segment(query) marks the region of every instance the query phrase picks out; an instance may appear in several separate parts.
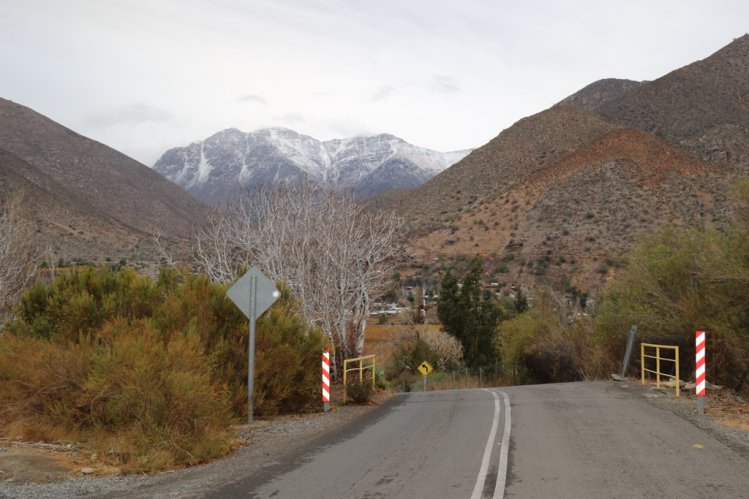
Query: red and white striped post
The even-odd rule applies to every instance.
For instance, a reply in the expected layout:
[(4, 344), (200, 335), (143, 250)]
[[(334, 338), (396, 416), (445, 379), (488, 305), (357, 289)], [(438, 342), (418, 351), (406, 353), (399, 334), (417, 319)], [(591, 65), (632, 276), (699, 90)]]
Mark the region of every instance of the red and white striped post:
[(696, 385), (696, 395), (698, 398), (698, 410), (700, 415), (704, 414), (705, 399), (706, 391), (706, 359), (705, 346), (706, 342), (705, 337), (705, 331), (696, 331), (696, 369), (695, 373)]
[(324, 412), (329, 412), (330, 392), (330, 354), (329, 347), (326, 347), (322, 355), (322, 399)]

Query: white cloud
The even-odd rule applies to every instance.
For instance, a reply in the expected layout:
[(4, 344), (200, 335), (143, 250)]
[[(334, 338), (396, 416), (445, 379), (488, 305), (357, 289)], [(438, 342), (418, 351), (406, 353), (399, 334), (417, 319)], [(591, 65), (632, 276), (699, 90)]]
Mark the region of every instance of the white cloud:
[(586, 0), (493, 1), (411, 0), (224, 0), (209, 4), (200, 0), (120, 0), (116, 2), (92, 2), (88, 0), (26, 0), (2, 3), (0, 17), (0, 41), (0, 65), (8, 69), (0, 80), (0, 96), (25, 104), (80, 132), (146, 161), (161, 144), (183, 145), (233, 125), (247, 131), (264, 126), (283, 125), (322, 139), (362, 133), (394, 133), (418, 145), (446, 151), (477, 146), (521, 118), (543, 109), (603, 76), (653, 80), (671, 70), (707, 56), (746, 31), (749, 3), (739, 0), (711, 3), (694, 0), (633, 0), (615, 3)]
[(434, 90), (440, 93), (451, 94), (458, 93), (462, 90), (454, 78), (448, 76), (442, 75), (435, 75), (433, 78), (433, 86)]
[(388, 85), (382, 85), (369, 97), (368, 101), (373, 103), (381, 101), (386, 100), (396, 91), (395, 87)]
[(238, 101), (242, 102), (257, 103), (255, 104), (267, 105), (268, 103), (266, 99), (261, 96), (253, 94), (246, 94), (237, 98)]
[(172, 114), (158, 107), (142, 103), (135, 103), (118, 108), (105, 110), (93, 114), (88, 117), (88, 120), (92, 125), (102, 127), (125, 126), (135, 126), (151, 122), (165, 122), (173, 119)]
[(273, 120), (274, 124), (290, 128), (297, 126), (303, 125), (307, 123), (306, 117), (301, 113), (292, 112), (290, 113), (286, 113), (273, 116)]

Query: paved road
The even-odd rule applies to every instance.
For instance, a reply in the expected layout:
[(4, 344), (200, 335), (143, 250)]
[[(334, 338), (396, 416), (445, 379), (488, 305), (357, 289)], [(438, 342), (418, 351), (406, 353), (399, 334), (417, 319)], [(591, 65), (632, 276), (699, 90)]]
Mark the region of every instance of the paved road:
[[(282, 463), (264, 473), (238, 481), (215, 493), (212, 497), (348, 498), (401, 497), (415, 498), (470, 497), (476, 485), (490, 431), (495, 424), (495, 398), (489, 391), (463, 390), (457, 391), (418, 393), (399, 396), (371, 415), (362, 427), (356, 427), (340, 437), (331, 436), (330, 445), (310, 451), (294, 462)], [(497, 459), (492, 458), (493, 484), (496, 480)]]
[(615, 383), (599, 382), (528, 386), (507, 388), (512, 403), (511, 466), (506, 493), (507, 497), (643, 498), (647, 497), (680, 498), (749, 498), (749, 461), (699, 428), (670, 412), (659, 409)]
[(409, 394), (397, 397), (356, 425), (326, 442), (305, 448), (293, 459), (272, 466), (253, 476), (242, 478), (215, 492), (211, 497), (348, 498), (402, 497), (406, 498), (549, 497), (749, 497), (749, 461), (699, 429), (670, 413), (657, 408), (611, 383), (574, 383), (484, 390), (463, 390)]

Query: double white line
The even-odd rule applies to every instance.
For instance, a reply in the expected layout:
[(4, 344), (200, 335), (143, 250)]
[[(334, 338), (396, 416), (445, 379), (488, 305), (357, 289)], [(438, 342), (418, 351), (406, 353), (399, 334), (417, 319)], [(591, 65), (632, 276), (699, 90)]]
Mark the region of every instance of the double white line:
[(483, 389), (493, 394), (494, 400), (494, 418), (488, 439), (485, 448), (481, 466), (473, 492), (470, 499), (481, 499), (488, 471), (494, 442), (499, 423), (500, 409), (500, 403), (498, 393), (502, 396), (505, 408), (504, 429), (500, 446), (500, 451), (496, 484), (493, 495), (493, 499), (503, 498), (506, 481), (510, 433), (511, 429), (511, 411), (509, 399), (506, 393)]

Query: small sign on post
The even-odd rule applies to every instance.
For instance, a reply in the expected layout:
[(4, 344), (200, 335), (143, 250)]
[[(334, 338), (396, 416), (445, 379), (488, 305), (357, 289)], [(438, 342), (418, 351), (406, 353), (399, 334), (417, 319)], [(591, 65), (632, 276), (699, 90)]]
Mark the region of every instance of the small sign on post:
[(431, 373), (433, 369), (431, 365), (425, 360), (418, 367), (419, 372), (423, 375), (423, 383), (424, 387), (423, 390), (426, 391), (427, 387), (427, 376)]
[(280, 292), (276, 289), (275, 284), (256, 267), (252, 267), (227, 291), (227, 295), (249, 320), (248, 371), (248, 424), (253, 421), (254, 370), (255, 358), (255, 324), (257, 317), (267, 310), (280, 296)]

